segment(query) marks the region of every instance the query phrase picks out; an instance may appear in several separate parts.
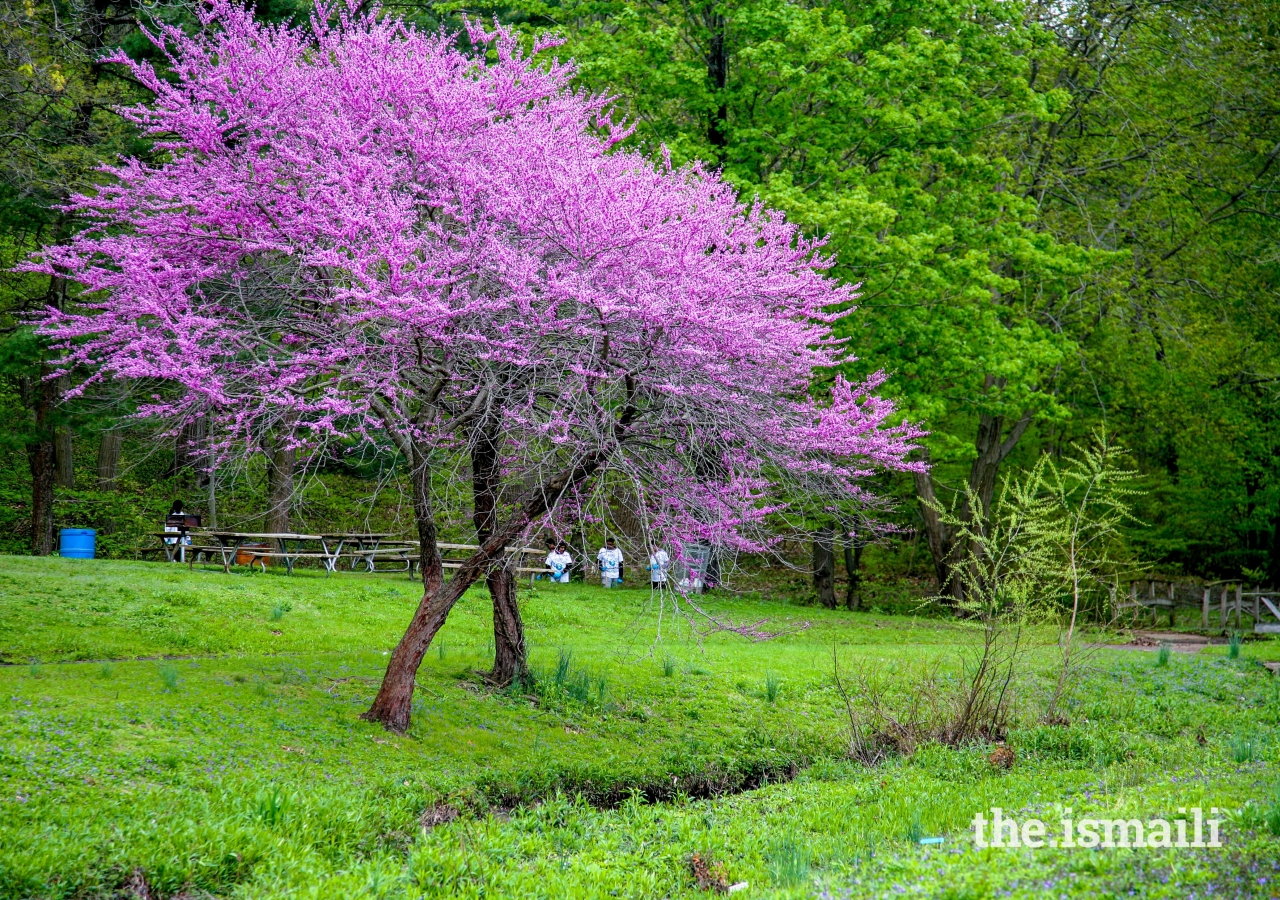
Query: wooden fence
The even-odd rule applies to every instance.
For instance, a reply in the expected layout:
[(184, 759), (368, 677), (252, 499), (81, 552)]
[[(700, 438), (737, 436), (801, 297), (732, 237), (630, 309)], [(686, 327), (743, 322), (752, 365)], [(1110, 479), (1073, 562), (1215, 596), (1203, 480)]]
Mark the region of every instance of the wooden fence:
[(1114, 604), (1117, 614), (1148, 612), (1153, 618), (1167, 610), (1172, 628), (1178, 608), (1200, 608), (1202, 629), (1208, 630), (1212, 627), (1242, 629), (1247, 615), (1254, 633), (1280, 633), (1280, 590), (1247, 585), (1240, 582), (1219, 581), (1206, 583), (1167, 578), (1153, 577), (1130, 582), (1127, 589), (1128, 601)]

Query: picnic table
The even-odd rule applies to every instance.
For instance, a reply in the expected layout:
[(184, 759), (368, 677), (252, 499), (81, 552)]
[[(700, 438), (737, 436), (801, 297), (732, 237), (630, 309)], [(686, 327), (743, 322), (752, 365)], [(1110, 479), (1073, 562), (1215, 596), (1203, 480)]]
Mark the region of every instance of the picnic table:
[[(369, 572), (376, 571), (376, 561), (383, 556), (390, 556), (404, 562), (406, 570), (410, 564), (402, 559), (410, 548), (384, 548), (380, 546), (390, 534), (368, 532), (311, 534), (292, 532), (248, 532), (217, 530), (192, 531), (188, 532), (157, 532), (152, 535), (161, 538), (160, 546), (169, 561), (192, 562), (199, 553), (218, 554), (226, 572), (242, 552), (251, 555), (249, 565), (259, 564), (264, 568), (268, 559), (280, 559), (290, 575), (299, 559), (319, 559), (328, 574), (332, 574), (343, 556), (351, 558), (353, 570), (363, 563)], [(200, 538), (204, 542), (199, 545), (184, 543), (185, 538)], [(344, 547), (355, 546), (344, 554)], [(320, 546), (308, 548), (308, 544)]]
[[(199, 534), (216, 541), (225, 571), (229, 572), (231, 565), (243, 549), (252, 555), (249, 565), (259, 563), (265, 569), (265, 559), (279, 558), (284, 562), (287, 572), (291, 574), (295, 563), (302, 558), (320, 558), (329, 572), (333, 570), (334, 561), (321, 535), (294, 533), (242, 532), (228, 531), (206, 531)], [(319, 542), (322, 548), (319, 552), (304, 549), (303, 544)], [(251, 543), (258, 544), (268, 541), (268, 546), (279, 549), (265, 549), (259, 546), (245, 546)]]

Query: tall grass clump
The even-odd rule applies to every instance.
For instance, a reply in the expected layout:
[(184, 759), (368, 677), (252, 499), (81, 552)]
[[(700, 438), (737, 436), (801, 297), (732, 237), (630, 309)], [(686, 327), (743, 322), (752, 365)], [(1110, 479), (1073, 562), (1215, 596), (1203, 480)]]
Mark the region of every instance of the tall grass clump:
[(1228, 653), (1228, 658), (1232, 660), (1239, 659), (1242, 641), (1241, 633), (1237, 631), (1232, 631), (1229, 636)]
[(1171, 646), (1168, 642), (1164, 642), (1159, 645), (1156, 657), (1156, 667), (1167, 667), (1171, 656)]
[(1256, 743), (1251, 737), (1237, 735), (1232, 738), (1230, 745), (1231, 756), (1234, 762), (1238, 764), (1250, 763), (1257, 759), (1257, 748)]
[(664, 678), (665, 677), (672, 677), (676, 671), (676, 662), (672, 657), (666, 656), (663, 661), (662, 668)]
[(773, 673), (766, 673), (764, 685), (764, 696), (767, 702), (771, 704), (776, 702), (780, 690), (781, 680)]
[(800, 884), (808, 875), (811, 863), (808, 851), (802, 842), (793, 834), (786, 834), (774, 843), (765, 854), (766, 866), (774, 883), (781, 887), (790, 887)]
[(290, 609), (290, 607), (287, 603), (277, 602), (271, 608), (269, 616), (271, 622), (279, 622)]
[(168, 692), (174, 692), (177, 688), (179, 680), (179, 672), (177, 667), (172, 664), (165, 664), (160, 666), (159, 670), (159, 674), (164, 690)]
[(105, 661), (99, 665), (98, 674), (100, 678), (107, 679), (111, 678), (114, 670), (112, 663)]

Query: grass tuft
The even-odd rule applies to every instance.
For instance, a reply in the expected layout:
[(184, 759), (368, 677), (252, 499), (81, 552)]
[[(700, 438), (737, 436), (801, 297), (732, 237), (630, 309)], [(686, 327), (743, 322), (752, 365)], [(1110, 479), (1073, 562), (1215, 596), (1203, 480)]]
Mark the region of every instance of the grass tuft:
[(792, 887), (801, 883), (809, 873), (811, 862), (807, 848), (794, 834), (785, 834), (770, 847), (765, 856), (766, 865), (774, 884), (783, 887)]
[(664, 677), (671, 677), (675, 674), (677, 667), (675, 660), (671, 656), (666, 656), (663, 661), (662, 669)]
[(776, 702), (780, 689), (781, 683), (781, 679), (772, 672), (767, 672), (765, 677), (764, 690), (764, 696), (767, 702), (771, 704)]
[(1258, 755), (1256, 742), (1250, 737), (1237, 735), (1232, 738), (1230, 745), (1231, 757), (1235, 763), (1242, 764), (1254, 762)]
[(1160, 644), (1156, 657), (1156, 667), (1167, 667), (1169, 663), (1172, 650), (1170, 643), (1165, 642)]
[(1239, 659), (1242, 642), (1242, 635), (1237, 631), (1232, 631), (1229, 636), (1228, 655), (1229, 659), (1234, 660)]
[(167, 692), (173, 692), (177, 690), (179, 679), (179, 673), (178, 669), (175, 665), (166, 663), (159, 667), (159, 676), (163, 685), (163, 689)]

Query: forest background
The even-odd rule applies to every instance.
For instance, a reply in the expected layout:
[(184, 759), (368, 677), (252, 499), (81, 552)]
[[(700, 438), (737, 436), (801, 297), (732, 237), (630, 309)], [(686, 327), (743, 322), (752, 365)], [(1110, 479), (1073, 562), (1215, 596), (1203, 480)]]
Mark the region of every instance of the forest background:
[[(1267, 0), (1072, 0), (1044, 3), (942, 0), (655, 2), (636, 0), (517, 0), (499, 6), (427, 2), (389, 5), (425, 27), (457, 30), (465, 15), (563, 35), (555, 55), (576, 59), (582, 88), (617, 95), (616, 112), (636, 124), (631, 143), (678, 163), (705, 159), (740, 187), (828, 240), (838, 261), (833, 276), (862, 285), (858, 309), (837, 326), (856, 356), (843, 375), (892, 374), (883, 391), (927, 428), (931, 475), (885, 475), (875, 487), (899, 502), (888, 517), (900, 530), (855, 559), (872, 580), (932, 582), (957, 552), (956, 529), (929, 508), (967, 493), (987, 501), (1003, 476), (1030, 468), (1042, 454), (1065, 455), (1101, 427), (1130, 450), (1144, 493), (1128, 536), (1132, 553), (1165, 573), (1280, 584), (1280, 8)], [(67, 240), (81, 225), (58, 207), (73, 192), (92, 189), (99, 165), (120, 155), (156, 154), (113, 110), (146, 98), (121, 67), (97, 61), (112, 47), (143, 57), (155, 52), (140, 30), (151, 19), (194, 24), (189, 7), (176, 2), (0, 0), (0, 486), (0, 553), (49, 553), (59, 527), (96, 527), (101, 554), (131, 557), (176, 497), (225, 528), (408, 530), (411, 514), (393, 460), (330, 448), (315, 456), (280, 447), (210, 477), (195, 463), (208, 436), (196, 425), (171, 435), (127, 423), (127, 385), (62, 402), (71, 381), (47, 378), (51, 355), (24, 323), (32, 310), (77, 303), (75, 284), (9, 270), (39, 245)], [(306, 16), (310, 7), (290, 0), (260, 0), (254, 12), (272, 22)], [(459, 508), (443, 534), (467, 538), (470, 516)]]

